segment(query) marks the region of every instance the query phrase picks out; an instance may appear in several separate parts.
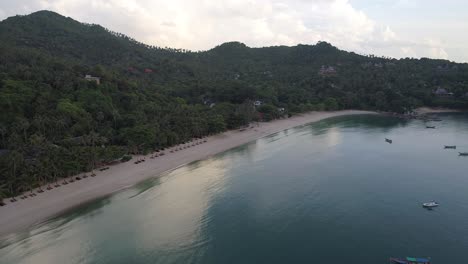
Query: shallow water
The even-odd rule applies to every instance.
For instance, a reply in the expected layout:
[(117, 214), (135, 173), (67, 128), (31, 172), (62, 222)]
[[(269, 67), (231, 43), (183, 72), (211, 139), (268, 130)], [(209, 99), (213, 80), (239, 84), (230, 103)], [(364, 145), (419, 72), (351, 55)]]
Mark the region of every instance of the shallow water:
[[(387, 117), (363, 115), (328, 119), (314, 124), (287, 130), (218, 155), (210, 159), (184, 166), (161, 177), (146, 181), (132, 188), (72, 210), (57, 218), (23, 232), (0, 239), (0, 263), (261, 263), (385, 263), (391, 256), (431, 256), (434, 263), (466, 263), (468, 243), (468, 157), (458, 157), (458, 151), (468, 151), (468, 116), (461, 114), (445, 114), (440, 116), (444, 121), (433, 123), (438, 129), (426, 129), (422, 121), (403, 121)], [(430, 211), (422, 208), (421, 203), (435, 198), (442, 206)], [(444, 150), (443, 145), (458, 145), (458, 150)], [(384, 143), (385, 137), (394, 139), (393, 144)]]

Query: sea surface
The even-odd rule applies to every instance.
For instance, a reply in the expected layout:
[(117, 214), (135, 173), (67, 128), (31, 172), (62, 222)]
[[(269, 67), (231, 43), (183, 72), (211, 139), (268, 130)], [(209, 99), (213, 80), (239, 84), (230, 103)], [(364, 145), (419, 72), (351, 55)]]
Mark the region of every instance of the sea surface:
[[(433, 264), (468, 263), (468, 157), (458, 157), (458, 151), (468, 151), (468, 114), (440, 114), (441, 122), (431, 122), (437, 129), (428, 129), (422, 120), (405, 121), (389, 117), (366, 115), (333, 118), (278, 133), (220, 154), (208, 159), (184, 166), (162, 176), (141, 183), (132, 188), (98, 200), (67, 212), (60, 216), (23, 232), (0, 238), (0, 264), (85, 263), (189, 263), (224, 264), (269, 263), (368, 264), (387, 263), (389, 257), (432, 257)], [(420, 204), (431, 200), (437, 200), (441, 206), (433, 210), (425, 210)], [(457, 150), (445, 150), (443, 145), (457, 145)], [(385, 143), (385, 138), (393, 138), (393, 144)]]

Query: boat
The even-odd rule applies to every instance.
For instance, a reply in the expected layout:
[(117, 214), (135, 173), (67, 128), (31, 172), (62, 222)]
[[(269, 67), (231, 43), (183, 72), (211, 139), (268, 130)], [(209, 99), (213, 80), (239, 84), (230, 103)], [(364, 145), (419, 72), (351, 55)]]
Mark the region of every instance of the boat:
[(468, 156), (468, 152), (459, 152), (459, 156)]
[(392, 144), (393, 141), (391, 139), (385, 138), (385, 141), (391, 144)]
[(423, 207), (428, 208), (433, 208), (439, 206), (439, 204), (435, 201), (430, 201), (432, 202), (427, 202), (422, 204)]
[(431, 129), (435, 129), (437, 127), (433, 126), (426, 126), (426, 128)]
[(390, 262), (392, 263), (403, 264), (430, 264), (430, 258), (421, 258), (408, 257), (404, 258), (390, 258)]
[(456, 146), (455, 145), (451, 146), (445, 145), (444, 148), (447, 149), (456, 149)]

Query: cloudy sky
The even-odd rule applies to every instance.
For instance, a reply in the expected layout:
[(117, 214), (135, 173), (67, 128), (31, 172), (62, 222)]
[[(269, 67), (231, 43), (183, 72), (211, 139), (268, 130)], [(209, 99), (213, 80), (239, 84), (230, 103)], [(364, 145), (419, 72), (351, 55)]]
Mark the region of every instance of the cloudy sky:
[(206, 50), (224, 42), (236, 40), (254, 47), (278, 45), (314, 44), (321, 39), (343, 49), (363, 54), (371, 54), (395, 57), (420, 57), (441, 58), (461, 62), (468, 62), (468, 1), (464, 0), (189, 0), (0, 0), (0, 20), (18, 14), (26, 14), (43, 9), (52, 10), (80, 21), (100, 24), (114, 31), (121, 32), (147, 44), (195, 50)]

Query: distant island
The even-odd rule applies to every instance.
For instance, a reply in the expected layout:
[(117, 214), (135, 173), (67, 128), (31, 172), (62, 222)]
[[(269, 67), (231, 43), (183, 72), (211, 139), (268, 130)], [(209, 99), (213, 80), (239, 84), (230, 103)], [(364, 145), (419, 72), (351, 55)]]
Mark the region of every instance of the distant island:
[(326, 42), (308, 45), (250, 48), (239, 42), (225, 43), (210, 50), (197, 52), (150, 46), (98, 25), (82, 23), (49, 11), (40, 11), (29, 15), (10, 17), (0, 23), (0, 202), (6, 197), (13, 197), (49, 183), (58, 183), (82, 172), (90, 173), (103, 166), (131, 159), (133, 154), (146, 154), (222, 132), (247, 126), (251, 123), (286, 118), (309, 111), (330, 111), (352, 109), (392, 112), (406, 114), (421, 106), (468, 109), (468, 64), (432, 59), (395, 59), (361, 55), (340, 50)]

